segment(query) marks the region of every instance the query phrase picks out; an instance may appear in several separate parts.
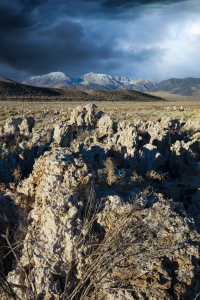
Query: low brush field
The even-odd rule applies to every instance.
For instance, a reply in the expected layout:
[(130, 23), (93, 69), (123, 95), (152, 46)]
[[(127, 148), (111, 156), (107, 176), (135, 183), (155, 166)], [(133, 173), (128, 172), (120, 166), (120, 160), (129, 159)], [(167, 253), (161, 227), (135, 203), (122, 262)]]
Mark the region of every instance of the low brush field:
[[(98, 106), (98, 110), (102, 110), (107, 113), (117, 121), (123, 121), (127, 123), (131, 123), (133, 119), (138, 119), (145, 121), (150, 120), (155, 121), (163, 117), (170, 117), (173, 119), (179, 119), (183, 118), (188, 119), (193, 119), (200, 115), (200, 98), (189, 97), (170, 94), (171, 93), (163, 93), (158, 92), (149, 94), (161, 97), (166, 101), (151, 101), (147, 102), (133, 101), (92, 101)], [(22, 114), (33, 115), (36, 122), (36, 127), (52, 123), (69, 115), (74, 108), (78, 106), (85, 106), (87, 102), (83, 101), (79, 101), (67, 102), (63, 101), (49, 102), (43, 102), (33, 101), (29, 102), (15, 101), (0, 101), (0, 126), (4, 126), (5, 122), (8, 117), (16, 117)]]

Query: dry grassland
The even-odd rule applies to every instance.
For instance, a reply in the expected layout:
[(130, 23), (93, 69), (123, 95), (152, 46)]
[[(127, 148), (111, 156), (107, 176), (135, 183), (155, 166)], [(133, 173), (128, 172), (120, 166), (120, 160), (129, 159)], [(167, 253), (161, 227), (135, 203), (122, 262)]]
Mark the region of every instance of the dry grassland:
[[(193, 119), (198, 116), (200, 116), (200, 98), (189, 97), (185, 96), (175, 95), (164, 92), (156, 92), (148, 94), (163, 97), (167, 101), (151, 102), (123, 102), (115, 101), (117, 102), (101, 101), (94, 101), (98, 108), (98, 110), (102, 110), (110, 114), (117, 121), (121, 120), (127, 123), (132, 122), (133, 119), (140, 119), (145, 121), (150, 120), (155, 121), (162, 117), (168, 117), (180, 119), (182, 118), (189, 119)], [(12, 116), (16, 117), (22, 114), (22, 113), (35, 116), (36, 127), (47, 125), (49, 123), (54, 123), (58, 120), (70, 114), (73, 109), (78, 106), (84, 106), (89, 103), (84, 101), (76, 102), (34, 102), (0, 101), (0, 126), (4, 125), (7, 118)], [(185, 109), (181, 112), (180, 110), (181, 105)], [(45, 110), (49, 110), (48, 114), (44, 113)], [(176, 106), (177, 110), (174, 110), (174, 106)]]

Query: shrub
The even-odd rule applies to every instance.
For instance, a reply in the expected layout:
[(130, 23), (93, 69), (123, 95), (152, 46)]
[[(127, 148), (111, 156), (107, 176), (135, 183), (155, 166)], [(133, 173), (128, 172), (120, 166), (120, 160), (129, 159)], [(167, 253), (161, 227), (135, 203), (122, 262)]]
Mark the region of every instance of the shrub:
[(97, 171), (96, 182), (97, 186), (102, 187), (100, 188), (107, 187), (112, 187), (110, 186), (116, 187), (120, 187), (124, 190), (130, 190), (135, 188), (139, 188), (141, 190), (145, 189), (147, 186), (146, 182), (143, 178), (143, 177), (137, 174), (134, 170), (131, 175), (126, 177), (126, 173), (124, 172), (119, 173), (119, 175), (115, 175), (115, 170), (120, 163), (110, 157), (109, 157), (103, 162), (104, 168), (102, 169), (98, 169)]
[(105, 186), (111, 186), (115, 183), (117, 182), (118, 178), (115, 174), (115, 169), (117, 166), (117, 164), (115, 160), (110, 157), (109, 157), (103, 162), (104, 168), (102, 169), (98, 169), (97, 172), (97, 185), (101, 186), (99, 187)]
[[(146, 199), (146, 191), (131, 200), (130, 204), (121, 202), (117, 209), (112, 208), (102, 212), (102, 203), (98, 203), (93, 195), (89, 200), (84, 215), (84, 223), (81, 227), (81, 232), (74, 245), (74, 256), (65, 278), (66, 282), (62, 296), (62, 300), (75, 300), (106, 299), (106, 292), (113, 294), (121, 289), (133, 292), (138, 291), (137, 282), (135, 287), (133, 278), (139, 279), (142, 275), (138, 262), (142, 262), (143, 266), (147, 266), (156, 259), (157, 261), (163, 257), (168, 257), (174, 255), (175, 251), (184, 247), (184, 241), (177, 242), (173, 235), (166, 237), (158, 234), (163, 228), (165, 231), (165, 223), (168, 219), (168, 215), (161, 205), (160, 208), (152, 208), (150, 212), (151, 219), (145, 222), (144, 218), (148, 213), (145, 208), (147, 204)], [(24, 299), (38, 300), (37, 292), (34, 279), (35, 273), (41, 271), (34, 268), (30, 265), (35, 246), (38, 250), (40, 245), (39, 241), (35, 240), (26, 241), (27, 245), (24, 245), (24, 251), (28, 251), (28, 256), (30, 263), (29, 270), (25, 270), (23, 266), (18, 258), (16, 246), (11, 244), (9, 236), (9, 229), (4, 236), (10, 250), (15, 256), (17, 263), (21, 265), (21, 269), (26, 279), (27, 285), (26, 294), (24, 294)], [(76, 275), (79, 258), (80, 248), (84, 249), (84, 263), (78, 281), (72, 280), (72, 286), (69, 285), (68, 277)], [(8, 295), (8, 299), (19, 299), (9, 285), (5, 277), (0, 276), (0, 288)], [(107, 223), (106, 230), (102, 235), (97, 226), (98, 219)], [(147, 287), (139, 287), (144, 294)], [(34, 231), (38, 228), (31, 228), (34, 237)], [(32, 248), (27, 250), (29, 242)]]

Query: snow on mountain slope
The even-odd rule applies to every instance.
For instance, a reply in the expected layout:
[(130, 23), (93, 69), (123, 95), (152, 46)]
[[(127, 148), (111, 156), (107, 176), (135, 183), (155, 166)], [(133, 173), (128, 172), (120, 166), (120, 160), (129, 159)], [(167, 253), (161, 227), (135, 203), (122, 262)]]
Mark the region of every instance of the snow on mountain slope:
[(62, 72), (52, 72), (50, 73), (45, 75), (39, 76), (35, 76), (23, 82), (23, 84), (25, 84), (37, 86), (54, 87), (59, 88), (63, 88), (68, 86), (74, 83), (76, 83), (79, 81), (76, 78), (74, 82), (73, 79), (69, 77)]
[(151, 79), (134, 79), (126, 77), (121, 77), (115, 76), (115, 77), (105, 74), (89, 73), (80, 78), (71, 78), (66, 75), (62, 72), (53, 72), (46, 75), (38, 76), (33, 77), (23, 82), (25, 84), (39, 86), (53, 87), (60, 88), (70, 88), (70, 85), (76, 84), (80, 84), (80, 88), (87, 85), (94, 84), (104, 87), (111, 90), (118, 89), (131, 89), (141, 91), (147, 91), (156, 85), (155, 81)]
[(109, 75), (105, 74), (90, 73), (83, 75), (84, 83), (85, 84), (90, 83), (107, 84), (112, 84), (110, 85), (114, 84), (115, 86), (116, 82), (116, 79), (113, 77)]
[(83, 84), (94, 83), (106, 86), (112, 86), (116, 88), (128, 88), (137, 90), (142, 91), (146, 91), (151, 87), (155, 86), (156, 84), (155, 80), (149, 79), (144, 79), (138, 78), (140, 79), (134, 79), (126, 77), (121, 77), (117, 76), (113, 77), (109, 75), (105, 74), (89, 73), (82, 77), (84, 80)]

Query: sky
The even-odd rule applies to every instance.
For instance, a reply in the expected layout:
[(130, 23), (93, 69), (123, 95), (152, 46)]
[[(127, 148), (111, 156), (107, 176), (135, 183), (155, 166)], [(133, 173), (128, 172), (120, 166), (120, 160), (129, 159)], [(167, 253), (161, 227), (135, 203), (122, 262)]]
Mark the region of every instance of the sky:
[(0, 0), (0, 76), (21, 82), (33, 76), (43, 75), (52, 72), (60, 71), (71, 77), (79, 77), (91, 72), (116, 76), (123, 76), (135, 78), (153, 79), (158, 83), (163, 80), (173, 78), (200, 77), (200, 0), (194, 0), (58, 0)]

